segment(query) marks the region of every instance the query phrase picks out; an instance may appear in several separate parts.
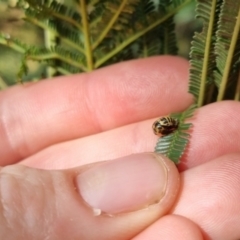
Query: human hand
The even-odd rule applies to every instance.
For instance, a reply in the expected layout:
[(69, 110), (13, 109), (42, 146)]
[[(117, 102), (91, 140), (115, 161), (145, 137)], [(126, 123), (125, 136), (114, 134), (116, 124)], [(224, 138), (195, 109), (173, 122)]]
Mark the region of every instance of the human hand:
[[(109, 160), (136, 153), (153, 151), (157, 138), (152, 134), (151, 125), (155, 118), (173, 112), (181, 111), (191, 104), (191, 95), (187, 94), (188, 66), (184, 60), (172, 57), (156, 57), (147, 59), (128, 62), (98, 70), (92, 73), (59, 78), (51, 81), (44, 81), (26, 86), (18, 86), (0, 93), (0, 113), (1, 119), (0, 128), (1, 164), (5, 166), (17, 162), (32, 167), (46, 169), (62, 169), (77, 167), (71, 170), (47, 171), (26, 168), (18, 165), (2, 168), (1, 182), (2, 190), (1, 233), (3, 237), (12, 236), (17, 240), (20, 235), (26, 239), (42, 239), (47, 237), (51, 239), (129, 239), (136, 235), (135, 240), (146, 239), (204, 239), (236, 239), (240, 237), (238, 226), (240, 221), (240, 214), (238, 186), (240, 181), (239, 172), (239, 154), (224, 155), (239, 151), (239, 140), (238, 123), (240, 117), (236, 113), (240, 106), (237, 102), (225, 102), (209, 105), (198, 110), (192, 121), (194, 125), (188, 152), (179, 166), (181, 171), (180, 192), (177, 199), (176, 194), (178, 187), (178, 174), (173, 164), (166, 159), (162, 160), (164, 168), (156, 167), (156, 162), (145, 155), (141, 155), (121, 160), (116, 172), (112, 171), (112, 175), (122, 173), (122, 181), (131, 173), (131, 163), (139, 159), (146, 159), (138, 162), (131, 179), (127, 182), (120, 182), (126, 187), (119, 190), (119, 196), (105, 195), (104, 202), (94, 202), (98, 207), (113, 215), (119, 211), (112, 208), (125, 209), (124, 212), (145, 208), (150, 205), (147, 209), (108, 217), (106, 215), (94, 216), (92, 209), (84, 203), (78, 193), (77, 177), (89, 167), (82, 165), (105, 160)], [(137, 185), (141, 189), (147, 179), (152, 180), (147, 183), (148, 190), (156, 193), (147, 203), (142, 191), (137, 191)], [(159, 196), (157, 190), (166, 185), (165, 196)], [(119, 198), (124, 195), (133, 197), (127, 202)], [(163, 169), (167, 170), (168, 179), (163, 178)], [(152, 200), (162, 200), (157, 204), (153, 204)], [(231, 124), (226, 127), (226, 123), (231, 118)], [(170, 209), (170, 214), (162, 217)], [(135, 186), (136, 192), (130, 195)]]

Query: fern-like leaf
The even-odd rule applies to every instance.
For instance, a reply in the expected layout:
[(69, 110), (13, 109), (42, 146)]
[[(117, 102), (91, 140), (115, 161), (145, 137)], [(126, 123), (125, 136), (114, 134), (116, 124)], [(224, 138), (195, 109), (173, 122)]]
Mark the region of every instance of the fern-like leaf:
[(23, 54), (27, 51), (28, 47), (28, 45), (23, 43), (23, 42), (19, 41), (21, 40), (11, 38), (8, 34), (4, 34), (0, 32), (0, 44), (2, 44), (6, 46), (8, 46), (13, 49), (20, 53), (24, 53)]
[(159, 139), (155, 148), (155, 152), (160, 153), (164, 155), (170, 159), (177, 165), (180, 161), (181, 157), (183, 154), (189, 141), (190, 135), (188, 132), (190, 128), (193, 125), (190, 123), (185, 123), (185, 120), (193, 116), (194, 110), (196, 109), (196, 105), (191, 105), (188, 109), (181, 113), (179, 113), (171, 114), (170, 116), (176, 119), (178, 119), (179, 123), (178, 129), (173, 133), (163, 137), (159, 138)]
[(240, 52), (240, 1), (232, 0), (224, 1), (221, 7), (220, 17), (217, 31), (216, 36), (216, 45), (215, 49), (217, 70), (215, 70), (214, 74), (215, 78), (214, 80), (218, 88), (219, 88), (218, 101), (223, 100), (224, 96), (227, 86), (230, 82), (236, 86), (238, 79)]
[(147, 57), (152, 56), (164, 54), (175, 55), (177, 55), (177, 51), (178, 51), (176, 38), (175, 31), (175, 26), (174, 19), (175, 18), (171, 17), (170, 18), (158, 27), (153, 30), (155, 31), (151, 31), (146, 34), (137, 41), (136, 40), (135, 47), (135, 48), (139, 49), (136, 51), (135, 58)]
[(65, 63), (70, 65), (76, 68), (78, 68), (78, 72), (80, 72), (87, 71), (82, 63), (84, 61), (84, 57), (79, 53), (69, 50), (60, 46), (56, 46), (49, 49), (47, 48), (32, 47), (28, 48), (28, 49), (25, 55), (27, 60), (32, 59), (30, 60), (40, 61), (55, 60), (61, 60), (62, 63)]
[(175, 31), (175, 28), (174, 17), (170, 17), (167, 21), (164, 22), (162, 27), (163, 31), (162, 30), (163, 48), (163, 52), (164, 54), (177, 55), (178, 52), (177, 43)]
[(70, 28), (75, 28), (79, 30), (81, 30), (81, 23), (80, 25), (81, 19), (80, 14), (72, 8), (65, 5), (55, 0), (43, 0), (39, 1), (35, 0), (26, 0), (26, 1), (29, 5), (29, 6), (25, 11), (28, 16), (33, 16), (31, 17), (40, 20), (48, 19), (52, 19), (60, 21), (66, 25)]
[(29, 11), (27, 14), (26, 12), (26, 16), (25, 20), (47, 31), (49, 31), (55, 35), (56, 37), (60, 37), (61, 38), (61, 42), (75, 50), (81, 52), (79, 53), (84, 53), (83, 45), (80, 38), (81, 38), (81, 36), (77, 30), (73, 29), (70, 30), (66, 25), (58, 21), (48, 20), (44, 20), (40, 21), (31, 15), (29, 15)]
[(203, 19), (203, 29), (201, 33), (195, 33), (192, 44), (190, 55), (190, 75), (189, 92), (195, 96), (198, 106), (202, 106), (204, 104), (205, 94), (207, 90), (207, 86), (213, 84), (213, 72), (215, 68), (215, 53), (214, 49), (215, 39), (215, 33), (217, 28), (218, 18), (219, 9), (223, 0), (214, 0), (210, 1), (202, 0), (198, 0), (197, 11), (197, 17)]
[(18, 81), (19, 83), (23, 83), (23, 79), (22, 81), (23, 76), (28, 74), (29, 70), (27, 63), (27, 54), (25, 54), (22, 60), (20, 68), (18, 72)]
[(74, 7), (60, 3), (56, 0), (26, 0), (28, 7), (25, 11), (25, 20), (41, 28), (46, 32), (50, 33), (56, 40), (56, 46), (52, 47), (50, 42), (47, 47), (43, 48), (28, 46), (24, 53), (26, 53), (26, 59), (42, 61), (46, 62), (55, 68), (59, 69), (61, 73), (90, 71), (97, 68), (118, 62), (131, 59), (145, 57), (162, 54), (176, 54), (176, 42), (173, 33), (174, 26), (173, 21), (173, 15), (192, 0), (166, 0), (162, 1), (148, 0), (84, 0), (74, 1)]
[[(154, 31), (160, 26), (167, 20), (173, 16), (178, 10), (191, 1), (180, 1), (172, 1), (163, 7), (159, 5), (155, 7), (158, 9), (154, 11), (152, 7), (148, 7), (152, 10), (144, 14), (142, 14), (143, 9), (147, 1), (141, 1), (137, 4), (139, 5), (136, 9), (136, 11), (131, 12), (131, 10), (125, 11), (120, 15), (118, 20), (113, 27), (108, 33), (107, 38), (103, 40), (100, 46), (104, 46), (105, 52), (96, 62), (94, 66), (96, 68), (103, 65), (107, 61), (114, 56), (118, 54), (124, 49), (130, 46), (131, 44), (136, 43), (140, 44), (140, 38), (144, 37), (152, 31)], [(104, 40), (111, 41), (109, 44), (111, 47), (106, 49), (107, 44)], [(142, 44), (147, 44), (145, 43), (149, 41), (145, 37), (145, 40), (142, 40)], [(109, 23), (109, 19), (106, 19), (106, 25), (108, 21)], [(153, 46), (158, 46), (155, 42)], [(159, 47), (156, 47), (154, 51), (155, 51)], [(141, 55), (146, 56), (146, 53)], [(127, 21), (123, 21), (124, 18)], [(163, 44), (160, 42), (161, 46)], [(162, 54), (165, 52), (161, 52)], [(117, 59), (121, 60), (120, 58)]]

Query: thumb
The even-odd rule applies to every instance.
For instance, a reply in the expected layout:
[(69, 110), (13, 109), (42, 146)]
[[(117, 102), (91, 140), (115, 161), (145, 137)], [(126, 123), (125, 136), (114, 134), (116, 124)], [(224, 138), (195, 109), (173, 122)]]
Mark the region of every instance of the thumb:
[(19, 165), (14, 165), (1, 168), (0, 175), (0, 239), (82, 239), (86, 240), (91, 239), (108, 240), (130, 239), (167, 212), (173, 204), (179, 188), (179, 177), (178, 172), (174, 164), (162, 156), (151, 153), (132, 155), (114, 160), (102, 162), (62, 171), (50, 171), (34, 169)]

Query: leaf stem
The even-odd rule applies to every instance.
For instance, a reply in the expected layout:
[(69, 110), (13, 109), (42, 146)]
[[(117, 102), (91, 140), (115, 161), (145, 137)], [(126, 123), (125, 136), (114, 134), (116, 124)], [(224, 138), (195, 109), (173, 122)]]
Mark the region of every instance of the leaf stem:
[[(49, 49), (54, 46), (55, 48), (56, 44), (56, 35), (50, 31), (46, 29), (44, 31), (44, 43), (45, 47)], [(47, 78), (51, 78), (56, 72), (56, 68), (49, 66), (47, 66), (46, 71), (46, 76)]]
[(57, 71), (63, 75), (72, 75), (72, 73), (62, 67), (56, 67)]
[(72, 41), (62, 35), (61, 35), (56, 31), (48, 26), (42, 22), (38, 21), (39, 20), (29, 17), (27, 17), (26, 20), (39, 27), (50, 32), (56, 36), (62, 39), (61, 40), (61, 41), (66, 43), (67, 44), (71, 47), (79, 51), (84, 54), (84, 52), (83, 48), (82, 48), (78, 45)]
[(14, 50), (20, 53), (25, 53), (26, 49), (23, 47), (15, 43), (11, 38), (7, 38), (0, 35), (0, 44), (1, 44), (5, 46), (9, 47)]
[(202, 69), (200, 89), (198, 99), (198, 107), (202, 106), (204, 102), (205, 93), (205, 89), (207, 78), (208, 71), (209, 57), (210, 57), (212, 40), (211, 41), (213, 29), (216, 11), (216, 8), (217, 0), (213, 0), (211, 10), (209, 23), (207, 32), (206, 43), (204, 51), (204, 56), (203, 67)]
[(225, 67), (223, 71), (223, 74), (221, 84), (219, 90), (218, 96), (217, 97), (217, 101), (219, 101), (223, 100), (226, 88), (228, 81), (229, 72), (231, 68), (233, 55), (234, 53), (238, 38), (238, 37), (240, 30), (240, 10), (239, 8), (238, 16), (236, 16), (237, 21), (236, 22), (232, 36), (229, 50), (227, 56)]
[(45, 54), (41, 56), (36, 56), (29, 54), (31, 55), (27, 55), (27, 59), (39, 61), (42, 61), (50, 59), (52, 60), (53, 59), (57, 59), (69, 64), (70, 65), (71, 65), (80, 69), (83, 71), (87, 71), (87, 69), (83, 65), (78, 62), (74, 61), (73, 60), (60, 55), (56, 53), (48, 53), (46, 54)]
[(49, 11), (51, 15), (56, 17), (57, 18), (69, 23), (70, 24), (74, 26), (81, 31), (82, 31), (82, 27), (81, 26), (78, 22), (67, 16), (56, 12), (54, 11)]
[(93, 45), (93, 50), (98, 46), (108, 33), (111, 29), (114, 24), (118, 18), (126, 4), (127, 0), (123, 0), (117, 11), (116, 11), (114, 15), (110, 21), (102, 32), (98, 39), (96, 41)]
[[(80, 69), (83, 71), (87, 71), (86, 67), (80, 63), (72, 60), (72, 59), (67, 58), (56, 53), (50, 53), (40, 56), (28, 55), (27, 58), (32, 60), (41, 61), (42, 61), (54, 58), (62, 61), (67, 63)], [(11, 38), (7, 39), (0, 35), (0, 44), (4, 45), (18, 52), (23, 54), (25, 53), (27, 49), (22, 46), (21, 45), (14, 42)]]
[(94, 68), (98, 68), (99, 67), (112, 57), (118, 53), (127, 46), (133, 42), (137, 39), (145, 34), (149, 31), (156, 27), (163, 22), (173, 15), (190, 2), (192, 2), (192, 0), (187, 0), (172, 11), (162, 17), (146, 28), (142, 30), (130, 37), (125, 41), (113, 50), (101, 58), (94, 64)]
[(83, 32), (85, 48), (87, 64), (87, 71), (91, 71), (94, 69), (93, 64), (93, 58), (91, 46), (90, 33), (89, 25), (88, 20), (87, 4), (86, 4), (85, 0), (80, 0), (80, 4), (79, 9), (82, 21), (83, 28)]

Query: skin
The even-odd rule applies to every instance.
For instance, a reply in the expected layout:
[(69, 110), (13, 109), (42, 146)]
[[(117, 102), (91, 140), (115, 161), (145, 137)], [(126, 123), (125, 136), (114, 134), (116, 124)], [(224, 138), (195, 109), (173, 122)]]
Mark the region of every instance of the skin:
[[(138, 211), (122, 214), (117, 217), (93, 216), (92, 211), (82, 203), (73, 188), (72, 179), (87, 168), (86, 164), (93, 164), (105, 160), (111, 160), (135, 153), (152, 152), (158, 138), (152, 133), (152, 124), (156, 118), (175, 112), (183, 111), (193, 102), (192, 97), (188, 92), (188, 63), (181, 58), (165, 56), (125, 62), (98, 70), (91, 73), (57, 78), (52, 80), (18, 86), (9, 89), (0, 93), (0, 160), (2, 168), (0, 174), (1, 205), (0, 212), (0, 238), (25, 239), (42, 239), (47, 236), (51, 239), (97, 239), (123, 239), (145, 240), (166, 239), (225, 240), (240, 239), (240, 207), (239, 203), (240, 195), (239, 187), (240, 183), (240, 133), (239, 129), (240, 113), (240, 102), (228, 101), (211, 104), (198, 109), (192, 119), (191, 139), (187, 151), (178, 167), (180, 176), (171, 162), (164, 160), (172, 178), (168, 186), (168, 196), (174, 195), (169, 201), (165, 201), (146, 211)], [(174, 194), (180, 178), (178, 195)], [(30, 211), (31, 215), (26, 215), (26, 210)], [(1, 180), (6, 176), (6, 183)], [(32, 193), (38, 193), (37, 197)], [(94, 237), (93, 228), (96, 233)]]

